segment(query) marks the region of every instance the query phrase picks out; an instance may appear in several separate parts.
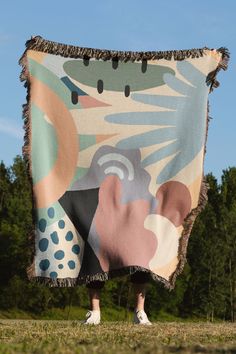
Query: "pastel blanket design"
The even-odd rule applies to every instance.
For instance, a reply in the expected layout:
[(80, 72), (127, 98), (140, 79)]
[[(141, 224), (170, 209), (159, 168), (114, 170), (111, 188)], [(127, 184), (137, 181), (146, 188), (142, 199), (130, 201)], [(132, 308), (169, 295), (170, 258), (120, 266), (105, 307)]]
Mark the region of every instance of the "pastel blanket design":
[(207, 191), (209, 186), (204, 178), (203, 168), (209, 118), (209, 93), (220, 84), (216, 79), (217, 71), (227, 68), (229, 53), (227, 48), (212, 49), (208, 48), (168, 51), (134, 52), (80, 47), (53, 42), (36, 35), (26, 42), (26, 48), (18, 63), (22, 66), (21, 79), (27, 88), (27, 103), (22, 106), (25, 132), (23, 151), (32, 188), (33, 215), (33, 227), (28, 234), (32, 252), (32, 261), (27, 270), (29, 279), (55, 286), (73, 286), (86, 283), (96, 279), (105, 280), (123, 274), (130, 274), (137, 270), (149, 272), (152, 278), (170, 289), (174, 288), (177, 275), (182, 272), (186, 259), (188, 241), (194, 221), (207, 202)]

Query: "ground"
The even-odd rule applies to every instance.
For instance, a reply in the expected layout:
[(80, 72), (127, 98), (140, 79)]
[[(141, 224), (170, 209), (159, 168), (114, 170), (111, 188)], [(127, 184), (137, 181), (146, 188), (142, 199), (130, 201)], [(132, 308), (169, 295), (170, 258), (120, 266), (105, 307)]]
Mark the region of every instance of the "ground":
[(134, 325), (130, 322), (119, 321), (117, 322), (104, 322), (98, 325), (89, 325), (84, 326), (75, 320), (18, 320), (0, 319), (0, 353), (64, 353), (92, 353), (113, 354), (145, 353), (149, 354), (154, 353), (172, 353), (176, 352), (183, 353), (236, 353), (236, 323), (176, 322), (153, 322), (153, 326)]

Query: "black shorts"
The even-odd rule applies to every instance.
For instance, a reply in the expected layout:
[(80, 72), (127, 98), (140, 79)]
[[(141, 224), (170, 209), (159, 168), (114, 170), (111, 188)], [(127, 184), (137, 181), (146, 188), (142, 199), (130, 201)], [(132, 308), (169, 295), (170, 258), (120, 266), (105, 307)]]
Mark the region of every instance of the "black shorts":
[[(136, 271), (135, 273), (131, 274), (130, 275), (130, 282), (133, 283), (138, 284), (147, 283), (150, 279), (150, 273), (142, 271)], [(86, 284), (86, 287), (89, 288), (97, 289), (101, 289), (104, 287), (105, 283), (105, 281), (95, 280), (96, 281), (91, 281), (91, 282)]]

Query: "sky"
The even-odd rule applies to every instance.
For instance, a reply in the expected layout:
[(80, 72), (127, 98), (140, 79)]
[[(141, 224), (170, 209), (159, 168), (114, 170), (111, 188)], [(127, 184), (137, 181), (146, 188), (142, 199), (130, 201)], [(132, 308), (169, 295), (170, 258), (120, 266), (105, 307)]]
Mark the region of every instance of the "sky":
[(204, 166), (204, 174), (212, 172), (220, 184), (222, 171), (236, 165), (236, 120), (234, 103), (236, 103), (235, 83), (236, 77), (236, 22), (235, 18), (236, 8), (236, 1), (232, 0), (200, 0), (196, 1), (182, 0), (170, 0), (165, 2), (156, 0), (119, 0), (119, 2), (111, 0), (89, 1), (71, 0), (67, 2), (59, 0), (35, 2), (31, 0), (11, 0), (1, 2), (0, 13), (0, 71), (1, 79), (0, 110), (0, 159), (8, 166), (12, 165), (14, 157), (18, 154), (22, 155), (23, 138), (24, 134), (22, 111), (22, 104), (26, 103), (26, 90), (19, 78), (21, 67), (17, 62), (25, 49), (25, 43), (31, 36), (39, 35), (46, 39), (58, 42), (86, 47), (106, 49), (144, 51), (201, 48), (206, 46), (210, 48), (226, 47), (230, 52), (230, 60), (227, 72), (222, 70), (216, 76), (221, 85), (209, 94), (210, 114), (211, 119), (209, 125)]

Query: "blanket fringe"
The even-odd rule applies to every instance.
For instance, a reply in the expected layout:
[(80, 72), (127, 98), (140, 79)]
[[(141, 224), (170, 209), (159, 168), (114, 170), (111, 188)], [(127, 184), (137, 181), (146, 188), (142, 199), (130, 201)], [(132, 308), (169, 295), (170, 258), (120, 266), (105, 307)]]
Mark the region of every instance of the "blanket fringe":
[(217, 52), (221, 53), (221, 58), (216, 69), (210, 72), (207, 77), (206, 80), (207, 85), (210, 86), (209, 93), (211, 93), (214, 89), (215, 88), (219, 87), (220, 84), (216, 77), (218, 73), (221, 69), (226, 70), (228, 69), (228, 65), (230, 57), (230, 53), (227, 47), (221, 47), (217, 49)]
[(24, 137), (24, 141), (22, 149), (22, 155), (26, 165), (27, 176), (31, 187), (31, 197), (32, 207), (31, 211), (32, 219), (32, 225), (29, 226), (28, 237), (29, 250), (31, 258), (31, 263), (26, 269), (26, 273), (29, 280), (33, 280), (35, 276), (35, 244), (36, 230), (35, 232), (36, 218), (35, 212), (36, 206), (36, 202), (33, 191), (33, 184), (31, 167), (30, 158), (30, 151), (31, 145), (30, 147), (31, 114), (30, 105), (31, 107), (30, 90), (30, 85), (28, 65), (26, 51), (23, 56), (20, 58), (19, 63), (22, 67), (22, 70), (20, 74), (20, 81), (25, 81), (23, 86), (27, 88), (26, 99), (26, 103), (22, 105), (22, 117), (24, 121), (24, 125), (23, 127), (25, 132)]
[[(54, 279), (48, 277), (36, 276), (35, 269), (35, 244), (36, 230), (35, 232), (36, 218), (35, 212), (36, 206), (36, 202), (33, 191), (33, 185), (30, 156), (30, 150), (31, 112), (30, 108), (31, 104), (30, 91), (30, 76), (28, 67), (27, 50), (32, 49), (73, 58), (83, 57), (101, 59), (108, 60), (106, 59), (114, 58), (126, 61), (129, 60), (144, 60), (167, 59), (182, 60), (186, 58), (204, 56), (204, 49), (213, 50), (206, 47), (198, 49), (141, 52), (100, 49), (81, 47), (63, 44), (43, 39), (41, 36), (31, 36), (31, 39), (27, 40), (25, 44), (26, 48), (19, 60), (19, 64), (22, 68), (20, 75), (20, 81), (24, 82), (24, 86), (27, 90), (26, 99), (26, 103), (22, 105), (22, 114), (24, 122), (24, 143), (22, 149), (22, 153), (27, 169), (27, 175), (31, 186), (32, 206), (32, 223), (28, 232), (29, 249), (31, 253), (31, 264), (27, 267), (26, 271), (28, 279), (32, 281), (53, 287), (73, 287), (79, 285), (86, 284), (94, 280), (100, 280), (105, 281), (114, 277), (131, 274), (137, 271), (141, 271), (148, 272), (154, 281), (159, 281), (164, 287), (170, 291), (174, 289), (177, 276), (183, 271), (184, 266), (187, 261), (186, 254), (189, 237), (195, 220), (198, 215), (206, 206), (208, 199), (207, 193), (209, 186), (204, 175), (202, 177), (199, 198), (197, 207), (191, 210), (185, 219), (183, 225), (183, 230), (179, 242), (178, 256), (179, 262), (174, 272), (168, 280), (141, 266), (129, 266), (121, 268), (86, 276), (79, 276), (76, 278), (58, 278)], [(223, 46), (216, 50), (221, 53), (221, 59), (216, 69), (207, 76), (206, 83), (210, 86), (209, 93), (215, 88), (220, 85), (216, 78), (217, 74), (221, 69), (227, 70), (230, 56), (229, 50)], [(206, 129), (203, 162), (205, 155), (209, 121), (211, 117), (209, 115), (209, 99), (207, 105), (207, 110)]]
[[(127, 51), (104, 49), (85, 47), (76, 46), (57, 42), (49, 40), (43, 38), (39, 35), (35, 35), (25, 42), (26, 51), (31, 49), (51, 54), (60, 55), (64, 57), (89, 59), (91, 58), (107, 60), (112, 59), (123, 61), (125, 62), (129, 60), (132, 61), (165, 59), (168, 60), (183, 60), (186, 58), (196, 58), (201, 57), (206, 54), (204, 50), (214, 50), (207, 47), (178, 50), (152, 51)], [(218, 48), (219, 52), (225, 48)]]
[(31, 276), (29, 279), (35, 283), (46, 285), (50, 287), (74, 287), (80, 285), (84, 285), (89, 283), (94, 280), (105, 281), (121, 276), (125, 276), (133, 274), (137, 271), (141, 271), (149, 273), (151, 280), (152, 278), (155, 282), (159, 281), (165, 288), (170, 290), (170, 285), (168, 281), (164, 278), (152, 272), (148, 269), (140, 266), (127, 266), (117, 269), (113, 269), (106, 272), (97, 273), (92, 275), (83, 276), (79, 276), (76, 278), (52, 278), (40, 276)]
[[(198, 205), (193, 209), (189, 213), (186, 217), (183, 224), (183, 230), (179, 242), (178, 256), (179, 262), (175, 270), (169, 278), (170, 290), (174, 289), (177, 276), (182, 273), (184, 266), (187, 261), (186, 255), (189, 238), (192, 229), (196, 218), (205, 207), (208, 201), (208, 189), (210, 189), (210, 186), (206, 179), (206, 176), (202, 173), (202, 177)], [(209, 73), (206, 79), (207, 86), (210, 86), (209, 93), (211, 93), (215, 88), (219, 87), (220, 84), (216, 77), (218, 73), (221, 69), (227, 70), (230, 57), (230, 54), (227, 48), (221, 46), (217, 51), (221, 54), (221, 58), (215, 70)], [(209, 114), (210, 109), (209, 98), (208, 96), (207, 105), (206, 126), (205, 133), (205, 137), (203, 159), (204, 164), (205, 159), (207, 139), (208, 134), (209, 122), (212, 118)], [(202, 166), (202, 171), (204, 171), (204, 169)]]

